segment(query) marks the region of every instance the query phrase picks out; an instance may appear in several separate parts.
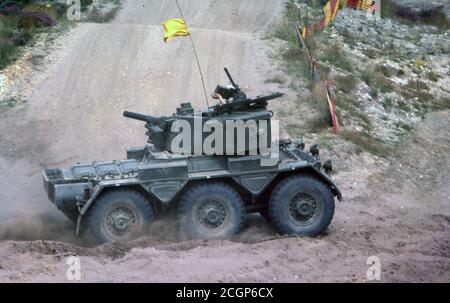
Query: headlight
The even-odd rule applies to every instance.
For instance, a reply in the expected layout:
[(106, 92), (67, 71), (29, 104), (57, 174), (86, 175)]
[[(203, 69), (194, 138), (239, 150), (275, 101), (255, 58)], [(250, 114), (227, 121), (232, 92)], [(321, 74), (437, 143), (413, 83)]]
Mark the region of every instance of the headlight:
[(310, 153), (314, 156), (320, 155), (319, 154), (320, 150), (319, 149), (319, 145), (315, 144), (313, 145), (312, 145), (310, 149)]
[(332, 161), (330, 160), (328, 160), (324, 162), (323, 167), (325, 170), (327, 174), (328, 174), (333, 171)]

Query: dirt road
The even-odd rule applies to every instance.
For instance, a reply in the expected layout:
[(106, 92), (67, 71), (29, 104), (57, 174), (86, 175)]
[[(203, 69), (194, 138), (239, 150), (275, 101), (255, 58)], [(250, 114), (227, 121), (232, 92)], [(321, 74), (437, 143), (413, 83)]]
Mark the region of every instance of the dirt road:
[[(84, 248), (71, 236), (72, 228), (48, 201), (42, 189), (40, 172), (44, 167), (69, 165), (73, 162), (123, 158), (126, 146), (140, 146), (145, 139), (143, 125), (121, 118), (124, 109), (155, 114), (170, 114), (180, 102), (190, 101), (197, 107), (204, 106), (201, 84), (190, 44), (182, 38), (163, 44), (160, 23), (170, 17), (179, 17), (173, 1), (127, 0), (118, 17), (110, 24), (81, 24), (68, 35), (55, 53), (53, 62), (26, 95), (29, 103), (23, 110), (11, 112), (0, 121), (0, 206), (0, 239), (0, 281), (39, 281), (66, 282), (66, 258), (71, 255), (81, 256), (83, 281), (212, 282), (271, 282), (366, 281), (367, 257), (374, 255), (381, 259), (382, 281), (450, 281), (450, 193), (449, 189), (450, 117), (448, 112), (430, 114), (410, 139), (401, 146), (393, 164), (378, 167), (363, 156), (341, 157), (350, 165), (335, 175), (347, 199), (337, 206), (336, 216), (327, 234), (316, 239), (284, 238), (275, 235), (269, 224), (258, 216), (250, 216), (246, 229), (238, 238), (228, 241), (195, 241), (178, 243), (171, 227), (160, 223), (155, 226), (154, 236), (130, 243), (108, 245), (96, 248)], [(266, 93), (278, 87), (263, 83), (275, 69), (267, 53), (267, 44), (261, 40), (265, 30), (271, 27), (281, 15), (283, 4), (280, 0), (181, 1), (197, 47), (209, 91), (219, 82), (227, 83), (221, 68), (227, 66), (250, 95)], [(296, 94), (286, 89), (288, 97)]]

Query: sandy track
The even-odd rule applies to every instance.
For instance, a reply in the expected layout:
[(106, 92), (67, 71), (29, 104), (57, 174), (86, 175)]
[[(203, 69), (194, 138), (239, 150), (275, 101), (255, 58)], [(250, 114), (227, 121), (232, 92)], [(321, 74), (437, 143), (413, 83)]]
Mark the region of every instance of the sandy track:
[[(169, 17), (178, 16), (172, 1), (128, 1), (113, 24), (82, 24), (70, 33), (55, 56), (55, 60), (32, 91), (27, 92), (29, 103), (25, 110), (12, 113), (0, 122), (0, 170), (7, 173), (0, 174), (0, 236), (4, 239), (38, 240), (42, 239), (59, 240), (64, 242), (44, 241), (25, 242), (6, 241), (0, 242), (0, 281), (38, 281), (65, 282), (66, 256), (81, 255), (84, 281), (211, 282), (216, 281), (239, 282), (268, 282), (365, 281), (367, 256), (378, 255), (382, 260), (383, 281), (450, 281), (450, 217), (448, 184), (450, 117), (448, 112), (429, 115), (411, 139), (400, 148), (395, 165), (384, 171), (370, 172), (364, 158), (353, 158), (351, 169), (340, 172), (336, 177), (346, 196), (345, 202), (338, 205), (335, 218), (327, 234), (316, 239), (282, 238), (275, 235), (269, 224), (258, 216), (250, 216), (244, 233), (231, 241), (196, 241), (177, 243), (163, 223), (156, 226), (155, 237), (124, 244), (113, 244), (91, 249), (77, 246), (70, 225), (49, 203), (42, 189), (40, 172), (44, 167), (67, 165), (71, 162), (122, 158), (125, 147), (143, 144), (143, 125), (123, 119), (121, 115), (125, 109), (157, 114), (168, 114), (182, 101), (191, 101), (198, 107), (203, 106), (202, 90), (191, 48), (185, 39), (177, 39), (166, 45), (162, 42), (160, 22)], [(221, 69), (227, 65), (250, 94), (264, 93), (272, 89), (263, 83), (272, 69), (260, 34), (281, 16), (282, 1), (268, 0), (227, 1), (191, 1), (185, 11), (200, 53), (208, 89), (212, 90), (217, 82), (226, 83)]]

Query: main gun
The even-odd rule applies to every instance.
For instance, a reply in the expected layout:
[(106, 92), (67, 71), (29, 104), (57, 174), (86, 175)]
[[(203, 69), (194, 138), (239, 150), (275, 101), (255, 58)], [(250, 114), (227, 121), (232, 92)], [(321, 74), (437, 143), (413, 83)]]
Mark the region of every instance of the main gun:
[(124, 117), (128, 118), (145, 122), (148, 124), (154, 124), (152, 125), (158, 124), (161, 118), (153, 117), (154, 116), (145, 115), (133, 112), (126, 111), (123, 113)]
[(128, 118), (141, 121), (146, 122), (146, 128), (149, 130), (145, 133), (149, 138), (148, 142), (154, 144), (155, 147), (160, 150), (164, 150), (166, 148), (165, 144), (167, 139), (165, 132), (168, 126), (167, 118), (163, 117), (155, 117), (127, 111), (123, 112), (123, 116)]

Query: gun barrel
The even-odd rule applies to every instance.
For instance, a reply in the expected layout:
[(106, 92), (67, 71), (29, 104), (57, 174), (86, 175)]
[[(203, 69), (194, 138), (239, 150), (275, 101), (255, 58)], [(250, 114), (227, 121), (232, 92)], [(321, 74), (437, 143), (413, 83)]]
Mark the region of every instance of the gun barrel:
[(151, 124), (155, 124), (158, 120), (158, 118), (150, 116), (137, 113), (133, 112), (126, 111), (123, 113), (124, 117), (126, 117), (132, 119), (141, 121), (146, 122)]
[(236, 90), (239, 90), (239, 86), (236, 84), (231, 76), (231, 74), (230, 74), (228, 69), (226, 68), (224, 68), (224, 70), (232, 85)]
[(279, 93), (275, 93), (270, 95), (258, 97), (253, 99), (249, 99), (237, 101), (218, 106), (215, 110), (215, 114), (219, 114), (223, 112), (231, 111), (242, 106), (246, 107), (251, 106), (255, 104), (263, 104), (271, 100), (282, 97), (285, 94)]

